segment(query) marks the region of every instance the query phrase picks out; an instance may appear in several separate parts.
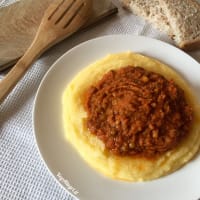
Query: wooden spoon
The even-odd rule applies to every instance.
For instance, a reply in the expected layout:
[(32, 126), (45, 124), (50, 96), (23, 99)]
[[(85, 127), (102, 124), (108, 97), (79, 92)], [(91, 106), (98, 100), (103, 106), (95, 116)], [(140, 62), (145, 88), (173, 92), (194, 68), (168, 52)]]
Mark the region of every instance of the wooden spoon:
[(37, 33), (31, 45), (24, 55), (16, 64), (12, 69), (0, 83), (0, 103), (4, 100), (17, 83), (23, 76), (34, 61), (46, 50), (50, 47), (67, 37), (79, 29), (86, 22), (90, 15), (92, 8), (92, 0), (54, 0), (52, 4), (48, 8), (45, 12), (40, 25)]

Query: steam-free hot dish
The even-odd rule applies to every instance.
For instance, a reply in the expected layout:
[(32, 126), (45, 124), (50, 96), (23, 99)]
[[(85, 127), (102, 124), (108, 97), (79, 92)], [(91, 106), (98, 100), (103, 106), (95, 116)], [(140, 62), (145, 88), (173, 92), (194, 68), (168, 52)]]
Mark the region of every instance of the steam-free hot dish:
[(151, 180), (171, 173), (181, 167), (195, 156), (200, 146), (200, 126), (199, 105), (190, 88), (180, 75), (168, 66), (152, 58), (138, 54), (128, 52), (109, 55), (85, 68), (70, 82), (65, 91), (63, 97), (63, 111), (64, 125), (67, 139), (75, 148), (83, 159), (91, 166), (103, 174), (114, 179), (120, 179), (130, 181), (138, 181)]

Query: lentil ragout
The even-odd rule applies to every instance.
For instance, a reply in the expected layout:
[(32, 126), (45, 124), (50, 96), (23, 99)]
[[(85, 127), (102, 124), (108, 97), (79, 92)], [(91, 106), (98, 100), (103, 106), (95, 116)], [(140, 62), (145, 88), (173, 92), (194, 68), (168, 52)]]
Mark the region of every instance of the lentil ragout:
[(116, 70), (112, 70), (105, 74), (101, 80), (87, 90), (85, 96), (85, 108), (88, 114), (87, 121), (87, 126), (91, 133), (96, 135), (99, 139), (103, 141), (107, 149), (114, 154), (122, 156), (131, 156), (142, 155), (146, 157), (153, 157), (172, 149), (179, 143), (179, 141), (189, 133), (189, 129), (193, 118), (193, 112), (191, 107), (187, 103), (184, 96), (184, 92), (179, 86), (175, 84), (173, 80), (168, 80), (158, 73), (150, 72), (140, 67), (127, 66)]

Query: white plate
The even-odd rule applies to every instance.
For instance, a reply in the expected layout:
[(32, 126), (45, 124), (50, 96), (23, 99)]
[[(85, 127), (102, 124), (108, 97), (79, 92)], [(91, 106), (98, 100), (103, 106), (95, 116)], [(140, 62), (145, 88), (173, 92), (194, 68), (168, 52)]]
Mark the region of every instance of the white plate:
[(144, 54), (158, 59), (171, 66), (181, 74), (191, 85), (195, 90), (200, 99), (200, 65), (192, 58), (180, 50), (170, 45), (157, 40), (139, 36), (123, 35), (112, 35), (91, 40), (81, 44), (65, 54), (55, 62), (44, 78), (39, 88), (36, 98), (34, 112), (34, 127), (37, 144), (42, 157), (53, 176), (72, 194), (82, 200), (139, 200), (145, 200), (149, 199), (156, 200), (197, 200), (200, 196), (200, 155), (184, 167), (172, 174), (162, 178), (153, 181), (141, 183), (131, 183), (111, 180), (98, 173), (91, 168), (81, 159), (77, 153), (65, 139), (62, 122), (62, 111), (61, 100), (62, 94), (67, 85), (77, 72), (89, 64), (111, 53), (127, 51), (132, 51)]

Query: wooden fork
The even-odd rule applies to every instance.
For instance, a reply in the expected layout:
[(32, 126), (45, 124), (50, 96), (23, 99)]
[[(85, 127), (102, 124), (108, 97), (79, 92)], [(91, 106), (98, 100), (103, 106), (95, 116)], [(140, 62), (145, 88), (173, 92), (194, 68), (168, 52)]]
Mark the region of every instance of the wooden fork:
[(79, 29), (86, 22), (90, 15), (92, 8), (92, 0), (54, 0), (52, 4), (48, 8), (45, 12), (40, 25), (37, 33), (31, 45), (24, 55), (16, 64), (12, 69), (0, 83), (0, 104), (4, 100), (17, 83), (23, 76), (34, 61), (47, 49), (70, 35)]

